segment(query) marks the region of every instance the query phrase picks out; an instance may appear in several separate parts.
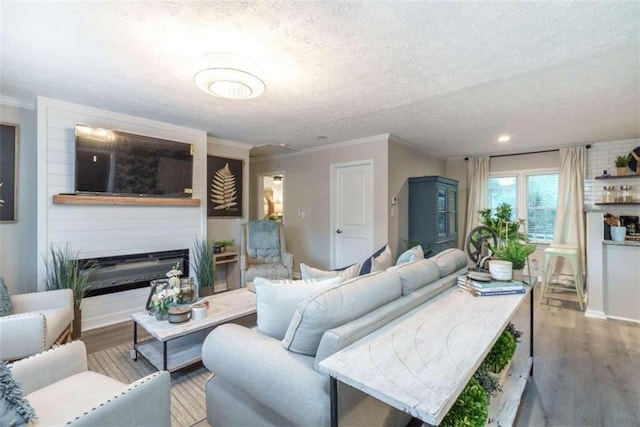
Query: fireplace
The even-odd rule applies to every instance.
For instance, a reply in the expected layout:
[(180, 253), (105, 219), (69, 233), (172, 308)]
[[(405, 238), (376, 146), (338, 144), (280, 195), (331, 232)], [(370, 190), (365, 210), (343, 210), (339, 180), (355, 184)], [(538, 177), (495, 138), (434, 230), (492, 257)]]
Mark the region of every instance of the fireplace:
[(189, 249), (184, 249), (166, 251), (123, 255), (81, 260), (81, 268), (90, 265), (96, 266), (89, 278), (89, 289), (86, 296), (90, 297), (146, 287), (150, 286), (150, 281), (155, 279), (166, 278), (166, 273), (177, 264), (184, 277), (189, 277)]

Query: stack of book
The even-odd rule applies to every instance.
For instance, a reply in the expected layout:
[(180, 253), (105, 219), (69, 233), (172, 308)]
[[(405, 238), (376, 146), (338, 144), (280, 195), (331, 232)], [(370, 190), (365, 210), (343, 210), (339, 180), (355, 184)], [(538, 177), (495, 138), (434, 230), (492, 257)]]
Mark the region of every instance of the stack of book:
[(490, 281), (486, 282), (474, 280), (469, 278), (465, 275), (458, 278), (458, 287), (478, 296), (510, 295), (513, 294), (522, 294), (526, 292), (522, 282), (511, 280), (513, 281)]

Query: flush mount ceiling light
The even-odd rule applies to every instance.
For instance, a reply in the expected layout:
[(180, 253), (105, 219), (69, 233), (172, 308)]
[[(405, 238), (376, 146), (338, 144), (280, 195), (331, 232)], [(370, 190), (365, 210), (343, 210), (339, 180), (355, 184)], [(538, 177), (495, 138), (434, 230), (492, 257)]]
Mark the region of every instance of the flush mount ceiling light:
[(261, 95), (266, 89), (265, 83), (257, 76), (261, 73), (260, 68), (254, 62), (247, 58), (235, 54), (227, 53), (211, 53), (200, 58), (200, 68), (194, 77), (194, 82), (199, 88), (205, 92), (221, 98), (242, 100), (254, 98)]
[(508, 135), (502, 135), (498, 138), (498, 142), (500, 142), (502, 143), (510, 141), (511, 137)]

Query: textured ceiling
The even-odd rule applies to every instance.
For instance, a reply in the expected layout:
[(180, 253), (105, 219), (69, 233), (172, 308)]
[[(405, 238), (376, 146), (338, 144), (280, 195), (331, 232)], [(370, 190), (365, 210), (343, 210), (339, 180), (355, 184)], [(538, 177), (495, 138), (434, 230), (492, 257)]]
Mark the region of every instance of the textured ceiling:
[[(1, 0), (1, 95), (32, 101), (40, 95), (201, 129), (217, 137), (253, 144), (284, 144), (301, 148), (388, 133), (439, 157), (535, 150), (585, 142), (640, 137), (640, 2), (344, 2), (238, 1), (34, 2)], [(203, 93), (192, 83), (199, 57), (207, 52), (239, 52), (260, 64), (268, 90), (262, 97), (245, 101), (222, 100)], [(495, 140), (501, 133), (512, 135), (512, 143), (500, 144)]]

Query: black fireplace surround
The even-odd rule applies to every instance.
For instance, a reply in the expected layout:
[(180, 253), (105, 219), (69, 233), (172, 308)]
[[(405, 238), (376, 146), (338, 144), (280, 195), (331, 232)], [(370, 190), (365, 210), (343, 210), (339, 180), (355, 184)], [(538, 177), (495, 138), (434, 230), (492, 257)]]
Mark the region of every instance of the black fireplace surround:
[(86, 297), (102, 295), (150, 286), (150, 280), (166, 278), (166, 274), (177, 264), (179, 269), (183, 272), (183, 277), (189, 277), (189, 249), (184, 249), (113, 256), (80, 260), (80, 267), (94, 266), (94, 268), (89, 277), (89, 287)]

